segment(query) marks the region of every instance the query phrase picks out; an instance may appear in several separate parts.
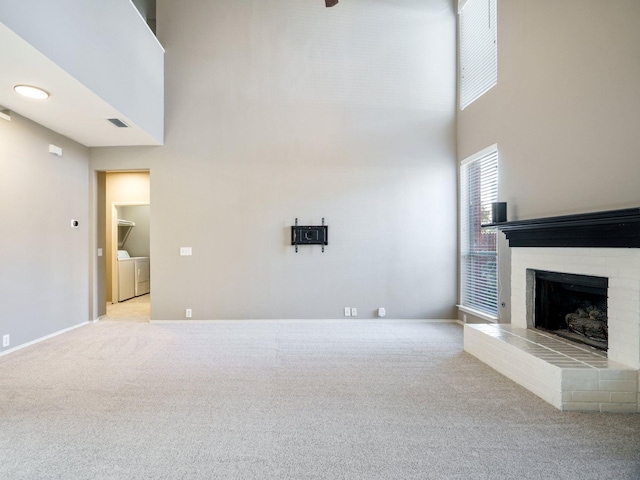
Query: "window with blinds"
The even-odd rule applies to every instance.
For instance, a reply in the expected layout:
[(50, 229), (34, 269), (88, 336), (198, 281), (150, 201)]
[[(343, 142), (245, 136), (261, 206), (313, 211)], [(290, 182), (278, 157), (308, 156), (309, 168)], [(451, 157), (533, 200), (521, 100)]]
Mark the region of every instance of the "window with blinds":
[(497, 201), (498, 185), (498, 156), (497, 145), (494, 145), (464, 160), (461, 164), (460, 182), (461, 254), (460, 262), (461, 270), (460, 305), (496, 318), (498, 313), (497, 231), (495, 227), (484, 227), (480, 225), (491, 223), (491, 204)]
[(459, 34), (460, 56), (460, 109), (465, 108), (491, 88), (497, 83), (497, 30), (496, 26), (497, 16), (496, 0), (459, 0)]

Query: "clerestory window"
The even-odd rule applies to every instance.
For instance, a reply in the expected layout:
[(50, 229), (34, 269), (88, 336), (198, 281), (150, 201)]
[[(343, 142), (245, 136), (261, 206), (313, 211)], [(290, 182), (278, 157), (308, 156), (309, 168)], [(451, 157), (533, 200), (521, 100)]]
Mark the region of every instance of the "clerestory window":
[(460, 74), (459, 85), (460, 105), (461, 111), (497, 84), (497, 0), (459, 0), (459, 28)]

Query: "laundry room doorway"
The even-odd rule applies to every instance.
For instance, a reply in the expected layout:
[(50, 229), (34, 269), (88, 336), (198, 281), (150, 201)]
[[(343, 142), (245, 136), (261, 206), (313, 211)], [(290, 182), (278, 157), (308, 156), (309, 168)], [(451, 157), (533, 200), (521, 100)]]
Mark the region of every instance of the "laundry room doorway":
[(150, 321), (151, 264), (150, 246), (151, 236), (150, 176), (148, 171), (106, 172), (105, 185), (105, 211), (106, 308), (106, 320)]

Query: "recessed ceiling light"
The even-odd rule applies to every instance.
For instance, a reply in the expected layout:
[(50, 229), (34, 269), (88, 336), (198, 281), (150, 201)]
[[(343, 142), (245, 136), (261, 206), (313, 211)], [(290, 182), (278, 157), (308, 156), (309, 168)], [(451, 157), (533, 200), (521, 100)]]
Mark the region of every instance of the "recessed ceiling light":
[(44, 90), (37, 87), (26, 85), (15, 85), (14, 89), (17, 93), (23, 96), (34, 99), (46, 99), (49, 97), (49, 93)]

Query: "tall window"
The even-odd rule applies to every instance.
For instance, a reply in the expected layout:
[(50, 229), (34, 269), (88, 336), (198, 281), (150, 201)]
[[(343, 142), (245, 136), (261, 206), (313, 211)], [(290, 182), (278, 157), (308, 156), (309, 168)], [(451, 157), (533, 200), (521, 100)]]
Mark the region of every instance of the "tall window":
[(498, 173), (498, 158), (497, 145), (494, 145), (464, 160), (461, 164), (460, 184), (461, 232), (461, 306), (498, 318), (498, 298), (496, 228), (480, 226), (491, 222), (491, 204), (497, 201)]
[(459, 33), (460, 55), (460, 109), (465, 108), (497, 83), (497, 30), (496, 26), (497, 16), (496, 0), (459, 0)]

